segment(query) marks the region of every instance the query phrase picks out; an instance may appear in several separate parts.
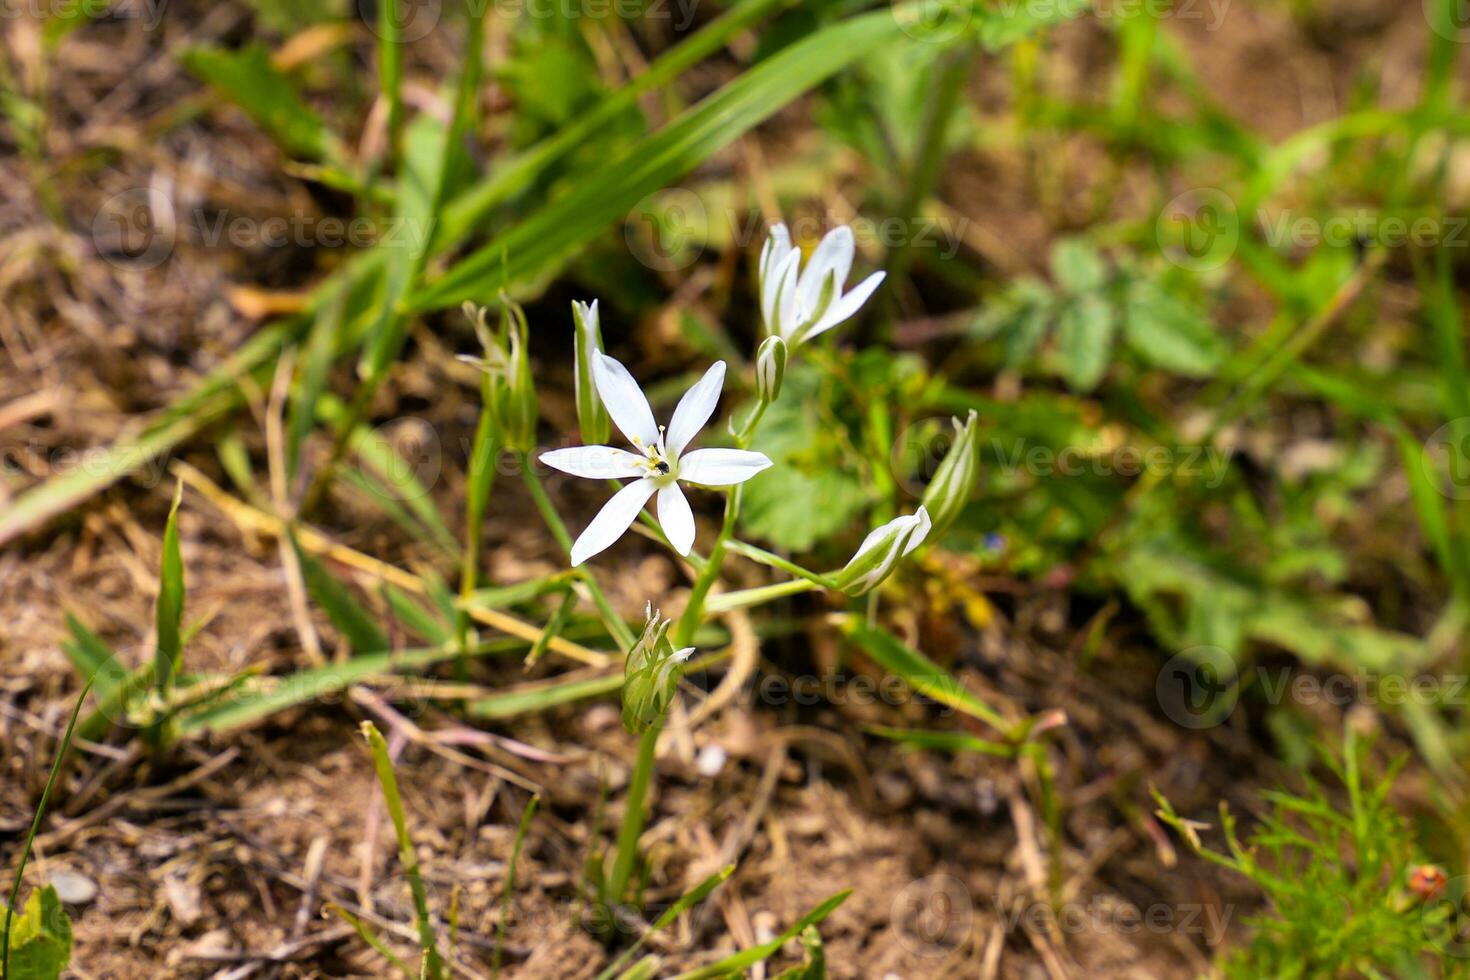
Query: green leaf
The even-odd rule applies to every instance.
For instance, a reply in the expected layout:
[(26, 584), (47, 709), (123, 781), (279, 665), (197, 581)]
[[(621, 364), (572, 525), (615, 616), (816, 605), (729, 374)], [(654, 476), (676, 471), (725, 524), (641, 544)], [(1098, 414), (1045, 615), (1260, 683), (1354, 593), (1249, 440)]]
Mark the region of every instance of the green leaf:
[(843, 465), (842, 447), (833, 437), (830, 426), (819, 416), (817, 397), (820, 381), (815, 371), (793, 365), (784, 382), (783, 397), (771, 406), (750, 448), (765, 453), (775, 465), (744, 486), (740, 519), (742, 530), (793, 553), (810, 550), (816, 543), (847, 531), (868, 503), (863, 485), (851, 467)]
[(424, 976), (429, 980), (443, 980), (444, 968), (433, 923), (428, 906), (427, 893), (421, 876), (417, 854), (407, 828), (405, 813), (393, 765), (386, 742), (372, 722), (362, 722), (362, 732), (369, 745), (376, 772), (399, 846), (399, 858), (412, 892), (415, 907), (419, 940), (424, 956), (422, 967)]
[(786, 943), (812, 926), (824, 920), (852, 894), (849, 888), (832, 896), (802, 917), (787, 930), (769, 942), (747, 949), (711, 965), (679, 975), (675, 980), (712, 980), (739, 974), (747, 968), (772, 956)]
[(327, 614), (333, 624), (351, 646), (355, 655), (384, 652), (392, 647), (389, 639), (377, 625), (373, 617), (357, 600), (347, 586), (329, 572), (324, 565), (300, 549), (293, 536), (291, 542), (299, 561), (306, 587), (312, 598)]
[(272, 65), (268, 50), (258, 42), (235, 52), (209, 47), (193, 47), (180, 55), (185, 68), (240, 106), (260, 127), (290, 154), (312, 160), (334, 158), (333, 139), (322, 120), (302, 100), (289, 80)]
[(1225, 346), (1204, 314), (1169, 295), (1152, 282), (1140, 280), (1130, 284), (1126, 295), (1123, 328), (1125, 340), (1132, 349), (1156, 366), (1188, 376), (1201, 377), (1210, 375), (1218, 369), (1226, 354)]
[(897, 676), (916, 691), (978, 719), (1001, 731), (1007, 731), (1010, 727), (996, 712), (970, 691), (954, 675), (881, 627), (871, 626), (854, 617), (845, 623), (845, 632), (849, 639), (863, 649), (875, 663)]
[(33, 890), (20, 917), (14, 923), (9, 954), (9, 977), (15, 980), (56, 980), (69, 963), (73, 944), (72, 925), (54, 888), (49, 886)]
[(574, 190), (465, 258), (439, 279), (408, 298), (415, 311), (437, 309), (494, 295), (502, 283), (521, 284), (549, 271), (607, 228), (646, 196), (675, 181), (797, 97), (900, 33), (901, 19), (886, 9), (827, 27), (772, 56), (607, 163), (598, 179), (582, 182)]
[(294, 479), (299, 469), (301, 450), (316, 421), (319, 401), (326, 387), (327, 378), (337, 353), (346, 297), (343, 290), (337, 289), (329, 293), (320, 315), (313, 322), (308, 332), (300, 377), (290, 400), (287, 423), (286, 466), (288, 480)]
[(72, 613), (66, 612), (64, 618), (65, 624), (71, 635), (71, 642), (62, 641), (62, 648), (84, 681), (92, 681), (99, 702), (107, 701), (124, 675), (115, 653), (109, 645), (84, 625)]
[(1023, 3), (975, 4), (971, 5), (978, 19), (977, 32), (981, 44), (990, 52), (999, 51), (1045, 29), (1079, 16), (1091, 6), (1089, 0), (1058, 0), (1052, 3), (1031, 4)]
[(825, 951), (819, 930), (814, 926), (810, 926), (801, 933), (801, 941), (806, 954), (804, 963), (793, 967), (777, 976), (776, 980), (826, 980), (826, 968)]
[(1074, 294), (1091, 292), (1099, 289), (1105, 284), (1107, 276), (1106, 266), (1101, 256), (1092, 245), (1081, 239), (1071, 238), (1057, 242), (1051, 253), (1051, 265), (1054, 278), (1065, 291)]
[(1017, 753), (1014, 746), (981, 739), (966, 732), (894, 728), (886, 726), (870, 725), (865, 729), (876, 735), (920, 748), (951, 752), (973, 752), (1007, 758), (1014, 757)]
[(1064, 307), (1060, 318), (1058, 338), (1062, 375), (1074, 389), (1085, 392), (1095, 388), (1106, 372), (1117, 326), (1117, 319), (1113, 307), (1102, 297), (1096, 294), (1087, 294), (1074, 299)]
[(155, 662), (157, 690), (165, 694), (170, 690), (182, 666), (181, 626), (185, 593), (184, 573), (181, 555), (177, 518), (182, 495), (182, 482), (177, 485), (167, 521), (163, 540), (159, 592), (156, 604), (156, 621), (157, 643)]

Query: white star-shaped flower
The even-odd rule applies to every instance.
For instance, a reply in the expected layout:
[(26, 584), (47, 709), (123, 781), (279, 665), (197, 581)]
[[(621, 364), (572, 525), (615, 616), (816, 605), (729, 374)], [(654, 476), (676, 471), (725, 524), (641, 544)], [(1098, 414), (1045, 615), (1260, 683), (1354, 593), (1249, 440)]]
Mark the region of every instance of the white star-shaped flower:
[(651, 496), (657, 491), (657, 517), (666, 536), (679, 555), (688, 555), (696, 534), (691, 508), (678, 481), (720, 488), (742, 483), (771, 465), (771, 460), (760, 452), (717, 448), (684, 451), (713, 414), (721, 392), (726, 368), (724, 361), (715, 363), (679, 401), (667, 430), (657, 425), (645, 395), (622, 363), (600, 352), (592, 353), (592, 372), (597, 391), (618, 429), (632, 442), (635, 452), (608, 446), (581, 446), (546, 452), (539, 457), (543, 463), (571, 475), (593, 479), (637, 478), (616, 493), (575, 541), (570, 556), (572, 565), (578, 565), (609, 547), (629, 528)]
[(854, 261), (855, 243), (851, 228), (841, 225), (824, 236), (802, 269), (800, 248), (793, 246), (786, 225), (779, 223), (771, 228), (760, 258), (759, 271), (762, 313), (768, 334), (782, 337), (792, 348), (844, 322), (858, 312), (884, 278), (884, 272), (875, 272), (847, 293), (843, 292)]

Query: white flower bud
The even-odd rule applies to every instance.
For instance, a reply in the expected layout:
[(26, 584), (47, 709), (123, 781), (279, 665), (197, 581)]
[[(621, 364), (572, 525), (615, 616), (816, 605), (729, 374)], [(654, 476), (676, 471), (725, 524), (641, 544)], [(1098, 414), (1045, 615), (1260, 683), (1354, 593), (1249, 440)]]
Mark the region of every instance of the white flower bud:
[(788, 358), (788, 348), (786, 343), (781, 337), (773, 335), (766, 338), (759, 346), (756, 359), (755, 375), (757, 396), (762, 402), (769, 403), (774, 402), (780, 393)]
[(932, 516), (935, 536), (941, 534), (950, 527), (969, 501), (979, 481), (980, 465), (978, 415), (972, 409), (962, 425), (959, 419), (952, 420), (957, 432), (954, 444), (940, 465), (924, 494), (922, 503)]
[(901, 558), (909, 554), (923, 542), (931, 530), (932, 522), (926, 509), (921, 505), (915, 514), (897, 518), (872, 531), (864, 540), (850, 561), (835, 578), (836, 586), (848, 594), (855, 596), (862, 595), (881, 584), (891, 573)]
[(610, 434), (609, 416), (596, 387), (591, 371), (593, 354), (601, 352), (602, 347), (598, 301), (594, 300), (590, 305), (577, 301), (572, 302), (575, 325), (575, 356), (574, 385), (576, 406), (582, 440), (585, 444), (594, 445), (606, 443)]

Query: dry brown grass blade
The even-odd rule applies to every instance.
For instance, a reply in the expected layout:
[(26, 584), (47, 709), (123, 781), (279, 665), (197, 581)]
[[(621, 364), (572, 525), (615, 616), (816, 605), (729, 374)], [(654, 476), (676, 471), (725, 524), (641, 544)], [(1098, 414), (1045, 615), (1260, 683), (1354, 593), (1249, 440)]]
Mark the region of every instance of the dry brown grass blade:
[[(427, 590), (418, 576), (333, 541), (320, 532), (303, 525), (293, 528), (298, 544), (305, 550), (417, 595), (425, 595)], [(183, 461), (175, 461), (170, 468), (176, 475), (242, 528), (261, 535), (279, 538), (284, 534), (285, 525), (280, 519), (251, 506), (230, 495), (198, 470)], [(534, 644), (541, 639), (542, 630), (518, 618), (496, 610), (470, 608), (470, 615), (477, 621)], [(588, 666), (605, 667), (618, 661), (613, 655), (595, 651), (560, 637), (552, 637), (547, 645), (549, 649)]]

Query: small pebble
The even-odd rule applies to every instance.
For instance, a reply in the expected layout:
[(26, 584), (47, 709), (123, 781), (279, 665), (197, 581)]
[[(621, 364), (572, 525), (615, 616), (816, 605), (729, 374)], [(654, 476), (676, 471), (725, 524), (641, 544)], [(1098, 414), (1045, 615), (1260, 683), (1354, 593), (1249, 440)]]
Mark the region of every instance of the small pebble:
[(98, 887), (89, 877), (73, 872), (61, 870), (51, 874), (49, 882), (62, 902), (69, 905), (85, 905), (90, 903), (97, 897)]
[(703, 776), (707, 778), (713, 778), (721, 772), (727, 762), (728, 754), (724, 748), (716, 744), (710, 744), (705, 746), (700, 750), (696, 759), (696, 770)]

